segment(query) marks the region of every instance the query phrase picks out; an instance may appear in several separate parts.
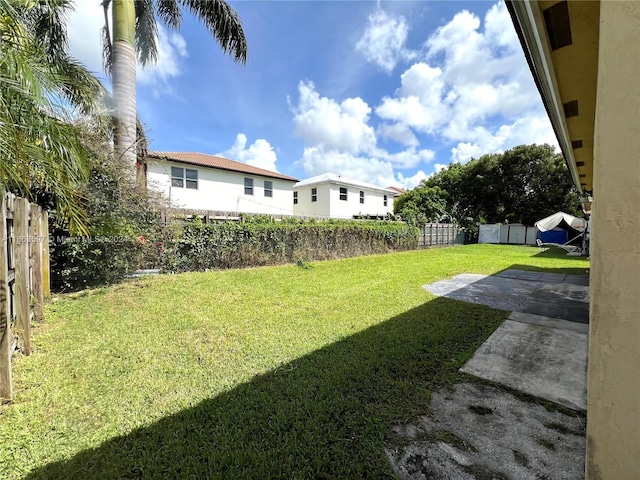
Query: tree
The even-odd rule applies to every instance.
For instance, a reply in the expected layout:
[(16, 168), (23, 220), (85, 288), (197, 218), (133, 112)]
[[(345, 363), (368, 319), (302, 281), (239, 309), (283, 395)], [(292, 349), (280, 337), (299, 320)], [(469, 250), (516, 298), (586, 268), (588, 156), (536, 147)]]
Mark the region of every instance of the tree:
[(35, 201), (50, 198), (60, 216), (64, 217), (74, 231), (83, 231), (85, 220), (79, 188), (87, 179), (90, 171), (91, 155), (82, 140), (82, 132), (77, 123), (80, 118), (93, 121), (94, 126), (101, 126), (100, 108), (102, 97), (102, 86), (84, 67), (69, 57), (63, 18), (70, 2), (66, 0), (0, 0), (0, 125), (0, 147), (3, 157), (0, 163), (0, 184), (10, 191)]
[(439, 187), (431, 187), (421, 186), (402, 194), (394, 203), (394, 213), (400, 216), (404, 220), (413, 225), (422, 226), (430, 222), (435, 222), (445, 220), (450, 220), (449, 216), (446, 210), (445, 192)]
[[(137, 162), (136, 143), (137, 136), (135, 83), (136, 79), (136, 57), (143, 66), (157, 59), (157, 40), (158, 30), (156, 18), (160, 19), (167, 28), (178, 29), (182, 18), (181, 7), (188, 10), (202, 21), (224, 52), (231, 54), (237, 63), (246, 63), (247, 45), (241, 21), (235, 10), (223, 0), (112, 0), (103, 0), (106, 21), (104, 33), (105, 65), (112, 75), (113, 92), (116, 118), (115, 137), (115, 153), (124, 158), (128, 165), (137, 165), (137, 175), (140, 181), (143, 175), (141, 165)], [(113, 44), (109, 32), (107, 9), (112, 2)]]
[(537, 220), (561, 210), (571, 214), (579, 215), (580, 209), (576, 192), (562, 155), (555, 152), (554, 148), (548, 145), (522, 145), (498, 154), (489, 154), (472, 160), (466, 164), (455, 163), (423, 182), (416, 190), (424, 190), (440, 188), (445, 202), (445, 210), (462, 224), (464, 219), (489, 223), (521, 223), (532, 226)]

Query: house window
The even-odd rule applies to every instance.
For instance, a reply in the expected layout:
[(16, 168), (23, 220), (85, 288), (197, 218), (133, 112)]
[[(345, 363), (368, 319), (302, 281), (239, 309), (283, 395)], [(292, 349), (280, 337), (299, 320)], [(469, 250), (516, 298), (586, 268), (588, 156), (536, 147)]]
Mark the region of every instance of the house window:
[(360, 204), (364, 204), (365, 202), (365, 195), (364, 191), (360, 191)]
[(192, 189), (198, 189), (198, 171), (196, 170), (177, 167), (171, 167), (171, 183), (173, 187), (185, 188)]
[(312, 188), (311, 191), (311, 200), (312, 202), (316, 202), (317, 200), (317, 188)]
[(347, 188), (345, 187), (340, 187), (340, 190), (339, 199), (343, 201), (347, 201), (348, 198), (347, 193)]
[(293, 194), (293, 205), (298, 204), (298, 192), (294, 191)]
[(273, 197), (273, 182), (271, 181), (264, 181), (264, 196), (267, 197)]
[(196, 170), (189, 169), (185, 169), (186, 181), (186, 188), (189, 189), (197, 189), (198, 187), (198, 171)]
[(253, 195), (253, 179), (251, 178), (244, 178), (244, 191), (245, 195)]
[(383, 198), (383, 202), (384, 206), (387, 206), (388, 204), (388, 200), (387, 195), (384, 195)]

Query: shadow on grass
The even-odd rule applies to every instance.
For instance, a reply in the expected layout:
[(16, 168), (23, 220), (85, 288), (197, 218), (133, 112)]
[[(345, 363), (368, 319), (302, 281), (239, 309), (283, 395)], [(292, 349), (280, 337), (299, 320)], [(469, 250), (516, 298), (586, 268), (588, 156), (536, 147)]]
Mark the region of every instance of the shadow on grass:
[(92, 479), (123, 478), (297, 478), (389, 478), (394, 476), (382, 450), (392, 423), (414, 420), (416, 416), (428, 412), (431, 390), (454, 383), (459, 377), (458, 369), (507, 316), (508, 312), (443, 298), (438, 298), (380, 324), (330, 345), (192, 407), (107, 442), (96, 448), (80, 452), (67, 461), (48, 464), (31, 473), (27, 478), (71, 478)]
[[(581, 267), (565, 267), (561, 268), (551, 267), (542, 267), (527, 265), (514, 264), (504, 269), (497, 273), (499, 273), (511, 269), (531, 271), (535, 272), (550, 273), (565, 275), (580, 275), (584, 276), (589, 274), (589, 268)], [(552, 258), (558, 258), (553, 256)], [(570, 258), (576, 258), (575, 256)]]
[[(573, 261), (581, 261), (588, 260), (588, 257), (582, 256), (570, 255), (569, 256), (565, 250), (558, 248), (553, 247), (546, 249), (541, 249), (540, 252), (533, 256), (540, 258), (550, 258), (566, 260)], [(539, 248), (537, 247), (531, 247), (534, 248)]]

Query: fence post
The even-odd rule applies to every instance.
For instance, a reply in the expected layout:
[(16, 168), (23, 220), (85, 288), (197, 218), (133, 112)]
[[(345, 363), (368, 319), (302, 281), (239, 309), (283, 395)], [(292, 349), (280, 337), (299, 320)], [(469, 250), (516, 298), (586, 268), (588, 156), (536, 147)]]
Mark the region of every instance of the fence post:
[(9, 312), (8, 258), (7, 239), (8, 234), (6, 216), (6, 203), (4, 190), (0, 187), (0, 400), (5, 400), (9, 401), (13, 399), (12, 384), (11, 357), (11, 336)]
[(44, 299), (49, 299), (50, 295), (50, 265), (49, 242), (49, 234), (48, 213), (43, 207), (42, 211), (41, 222), (42, 250), (42, 275), (43, 295)]
[(33, 293), (34, 303), (34, 319), (37, 321), (42, 321), (44, 317), (44, 299), (43, 280), (42, 257), (42, 252), (44, 239), (42, 233), (42, 224), (43, 208), (32, 204), (31, 209), (30, 249), (31, 259), (31, 288)]
[(29, 279), (29, 233), (28, 229), (29, 213), (29, 203), (27, 199), (21, 198), (15, 198), (14, 227), (15, 282), (14, 287), (15, 296), (16, 330), (22, 340), (22, 352), (26, 355), (30, 355), (31, 351), (30, 326), (30, 302)]

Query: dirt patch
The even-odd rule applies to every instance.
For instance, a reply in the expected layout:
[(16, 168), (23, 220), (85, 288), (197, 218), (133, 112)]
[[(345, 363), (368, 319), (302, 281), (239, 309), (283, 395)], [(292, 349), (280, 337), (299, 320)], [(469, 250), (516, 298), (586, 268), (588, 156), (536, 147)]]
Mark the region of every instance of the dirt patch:
[(573, 415), (547, 410), (543, 406), (521, 400), (505, 391), (491, 386), (463, 383), (450, 390), (443, 390), (432, 395), (431, 415), (419, 417), (414, 424), (394, 426), (395, 441), (386, 448), (386, 452), (397, 474), (404, 479), (437, 480), (475, 480), (494, 479), (533, 480), (542, 478), (571, 480), (584, 478), (585, 452), (585, 419), (583, 414), (577, 412)]

